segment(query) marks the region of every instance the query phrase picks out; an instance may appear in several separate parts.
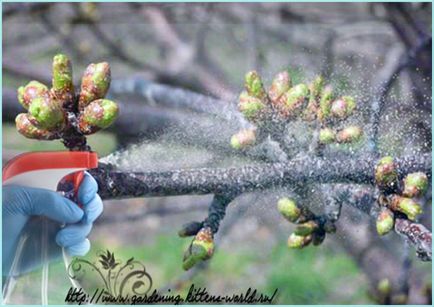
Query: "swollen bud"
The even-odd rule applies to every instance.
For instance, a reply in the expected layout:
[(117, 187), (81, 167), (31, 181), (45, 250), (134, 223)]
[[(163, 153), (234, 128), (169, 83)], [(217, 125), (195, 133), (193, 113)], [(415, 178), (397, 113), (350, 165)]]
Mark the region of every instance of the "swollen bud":
[(384, 278), (378, 282), (377, 289), (381, 295), (386, 296), (390, 294), (392, 289), (391, 284), (388, 278)]
[(273, 80), (270, 88), (268, 93), (270, 98), (273, 103), (277, 102), (282, 95), (290, 89), (291, 85), (291, 80), (288, 72), (287, 71), (283, 71), (283, 72), (278, 73)]
[(284, 218), (291, 222), (296, 222), (300, 216), (301, 215), (301, 211), (297, 206), (295, 201), (291, 199), (285, 197), (280, 199), (279, 199), (277, 204), (278, 210), (282, 215)]
[(377, 232), (380, 236), (382, 236), (386, 234), (392, 230), (394, 225), (394, 215), (392, 211), (387, 208), (383, 207), (377, 218), (376, 224), (376, 228)]
[(330, 144), (334, 142), (336, 137), (335, 133), (332, 129), (328, 128), (324, 128), (320, 130), (319, 135), (319, 142), (322, 144)]
[(100, 99), (92, 102), (84, 108), (81, 112), (79, 118), (79, 127), (80, 131), (84, 134), (91, 134), (101, 129), (107, 128), (109, 126), (114, 122), (118, 114), (119, 110), (118, 105), (114, 102), (110, 100), (104, 99)]
[(195, 235), (199, 232), (203, 225), (203, 223), (201, 222), (193, 221), (183, 225), (182, 228), (178, 231), (178, 235), (181, 237), (186, 237)]
[(393, 188), (397, 183), (398, 177), (398, 173), (396, 169), (396, 166), (391, 156), (385, 156), (378, 162), (375, 171), (375, 180), (377, 185), (381, 188), (390, 187), (388, 188)]
[(297, 116), (301, 112), (307, 101), (309, 93), (308, 87), (304, 84), (298, 84), (290, 89), (284, 94), (282, 98), (284, 103), (280, 106), (280, 113), (285, 117), (290, 117)]
[(319, 226), (315, 221), (311, 220), (298, 225), (296, 228), (294, 233), (299, 236), (306, 236), (311, 234), (316, 231), (319, 227)]
[(245, 91), (244, 91), (240, 94), (239, 98), (239, 102), (238, 106), (239, 110), (244, 116), (247, 119), (251, 121), (255, 122), (259, 120), (263, 114), (266, 107), (266, 105), (259, 99), (250, 95)]
[(428, 179), (425, 173), (419, 172), (415, 172), (417, 173), (412, 173), (407, 175), (404, 180), (404, 188), (403, 195), (410, 198), (415, 197), (420, 197), (424, 195), (428, 188)]
[(409, 220), (410, 220), (414, 221), (417, 217), (419, 215), (423, 213), (421, 206), (412, 199), (410, 198), (402, 197), (397, 195), (393, 195), (391, 198), (390, 205), (389, 203), (389, 208), (394, 211), (398, 211), (405, 214)]
[(59, 138), (58, 134), (55, 132), (50, 131), (43, 129), (38, 128), (32, 124), (32, 123), (29, 119), (29, 115), (24, 113), (20, 113), (22, 114), (18, 114), (15, 120), (16, 123), (16, 127), (19, 133), (28, 138), (34, 139), (45, 140), (51, 140)]
[(184, 256), (183, 263), (183, 269), (188, 270), (196, 264), (201, 261), (209, 259), (212, 255), (214, 251), (214, 246), (212, 230), (208, 227), (205, 228), (203, 228), (199, 231), (186, 252)]
[(318, 116), (320, 120), (322, 120), (326, 119), (330, 116), (332, 100), (333, 100), (333, 88), (329, 85), (322, 90), (319, 106), (319, 112)]
[(245, 87), (249, 95), (262, 100), (262, 99), (266, 98), (266, 93), (264, 89), (262, 81), (259, 75), (256, 71), (249, 71), (245, 76)]
[(318, 111), (320, 97), (324, 86), (324, 80), (322, 76), (318, 76), (310, 83), (309, 88), (310, 95), (309, 96), (309, 100), (308, 104), (304, 113), (304, 119), (308, 121), (312, 121), (316, 119)]
[(294, 233), (290, 235), (287, 242), (289, 248), (296, 248), (300, 249), (306, 246), (311, 243), (312, 239), (312, 235), (304, 236), (299, 236)]
[(53, 70), (52, 87), (52, 91), (54, 95), (58, 100), (62, 102), (63, 106), (67, 106), (73, 103), (75, 92), (74, 94), (74, 89), (72, 73), (72, 67), (71, 63), (69, 59), (66, 55), (62, 54), (57, 54), (53, 59)]
[(65, 121), (65, 114), (59, 102), (52, 98), (48, 96), (38, 97), (33, 99), (31, 105), (30, 103), (29, 112), (35, 120), (30, 119), (35, 125), (43, 129), (52, 130), (58, 130), (64, 127)]
[(254, 129), (243, 129), (231, 137), (231, 147), (237, 150), (248, 148), (246, 147), (253, 145), (256, 141), (256, 130)]
[(356, 104), (353, 98), (349, 96), (344, 96), (332, 102), (331, 109), (330, 108), (331, 115), (341, 119), (351, 115), (355, 108)]
[(40, 97), (44, 97), (49, 96), (49, 89), (43, 84), (37, 81), (32, 81), (27, 84), (27, 85), (23, 87), (23, 86), (19, 87), (17, 92), (18, 100), (22, 106), (26, 109), (28, 109), (33, 99)]
[(99, 99), (104, 98), (110, 86), (111, 78), (111, 72), (109, 64), (105, 62), (95, 64), (91, 63), (86, 69), (82, 78), (81, 84), (81, 88), (79, 100), (79, 108), (80, 110), (86, 107), (90, 103), (95, 100)]
[(339, 143), (352, 143), (356, 142), (360, 140), (363, 134), (363, 132), (361, 128), (357, 126), (349, 126), (338, 132), (336, 138)]

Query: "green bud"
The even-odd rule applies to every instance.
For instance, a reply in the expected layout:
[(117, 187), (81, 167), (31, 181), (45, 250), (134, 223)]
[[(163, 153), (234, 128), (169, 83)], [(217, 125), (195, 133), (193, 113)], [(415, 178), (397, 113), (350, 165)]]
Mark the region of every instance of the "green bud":
[(243, 129), (231, 137), (231, 145), (233, 149), (239, 150), (244, 149), (256, 143), (256, 130), (254, 129)]
[(28, 138), (32, 139), (45, 140), (49, 140), (58, 139), (59, 137), (58, 133), (56, 132), (50, 131), (43, 129), (41, 129), (33, 125), (31, 121), (29, 119), (29, 115), (24, 113), (20, 113), (22, 114), (18, 114), (15, 120), (16, 124), (16, 127), (19, 133)]
[(32, 81), (27, 84), (27, 85), (23, 87), (23, 86), (19, 87), (17, 92), (18, 100), (22, 106), (26, 109), (28, 109), (33, 99), (40, 97), (45, 97), (49, 96), (49, 89), (43, 84), (37, 81)]
[(336, 138), (339, 143), (352, 143), (357, 142), (362, 139), (361, 138), (363, 134), (363, 132), (361, 128), (357, 126), (349, 126), (338, 132)]
[(375, 171), (375, 180), (377, 185), (381, 188), (387, 187), (392, 188), (397, 185), (398, 177), (398, 173), (396, 169), (396, 166), (391, 156), (385, 156), (377, 163)]
[(376, 225), (377, 233), (381, 236), (385, 235), (386, 234), (392, 230), (394, 226), (394, 215), (392, 211), (387, 208), (383, 207), (377, 218)]
[(336, 137), (335, 133), (332, 129), (328, 128), (324, 128), (320, 130), (319, 135), (319, 142), (322, 144), (330, 144), (334, 142)]
[(266, 105), (259, 99), (249, 95), (247, 92), (244, 91), (240, 94), (239, 98), (239, 102), (238, 106), (240, 111), (244, 116), (247, 119), (251, 121), (255, 122), (259, 120), (263, 114), (266, 107)]
[(310, 83), (309, 88), (310, 95), (309, 96), (309, 101), (305, 111), (304, 112), (303, 116), (304, 120), (308, 121), (312, 121), (316, 119), (318, 111), (319, 105), (318, 107), (321, 93), (324, 86), (324, 80), (322, 76), (318, 76)]
[(420, 197), (424, 195), (428, 188), (428, 179), (425, 173), (419, 172), (415, 172), (417, 173), (412, 173), (407, 175), (404, 180), (404, 188), (403, 195), (410, 198), (415, 197)]
[(286, 92), (290, 89), (291, 85), (291, 79), (288, 72), (287, 71), (283, 71), (283, 72), (278, 73), (273, 80), (270, 88), (268, 93), (270, 98), (273, 103), (277, 102), (285, 92)]
[(306, 246), (311, 243), (312, 239), (312, 235), (304, 236), (299, 236), (294, 233), (289, 236), (288, 241), (287, 243), (289, 248), (296, 248), (300, 249)]
[(286, 92), (282, 98), (284, 99), (284, 103), (281, 107), (279, 111), (286, 118), (296, 116), (300, 114), (307, 101), (309, 93), (308, 87), (304, 84), (298, 84)]
[(37, 126), (43, 129), (52, 130), (59, 130), (64, 127), (66, 114), (60, 105), (59, 102), (48, 96), (43, 97), (38, 97), (33, 99), (31, 105), (30, 103), (29, 112), (36, 121), (33, 123)]
[(340, 118), (344, 118), (350, 115), (351, 115), (354, 110), (356, 105), (354, 100), (352, 97), (348, 96), (344, 96), (336, 100), (332, 103), (330, 111), (333, 116)]
[(63, 54), (59, 54), (53, 57), (53, 70), (52, 87), (52, 91), (54, 95), (58, 100), (62, 102), (63, 106), (67, 106), (73, 103), (74, 98), (75, 94), (74, 89), (72, 71), (72, 67), (71, 62), (67, 56)]
[(318, 77), (317, 75), (313, 81), (312, 81), (310, 85), (311, 97), (318, 98), (319, 98), (321, 94), (324, 87), (324, 79), (320, 74)]
[(266, 98), (266, 93), (264, 89), (262, 81), (259, 75), (256, 71), (249, 71), (245, 76), (245, 87), (249, 95), (262, 100)]
[(319, 106), (320, 106), (318, 116), (320, 120), (324, 120), (328, 118), (330, 116), (332, 100), (333, 100), (333, 91), (332, 87), (329, 85), (322, 90)]
[(377, 289), (379, 292), (380, 293), (385, 296), (389, 295), (391, 291), (391, 284), (388, 278), (383, 278), (378, 282)]
[(318, 229), (319, 226), (318, 225), (316, 222), (311, 220), (304, 223), (298, 225), (296, 228), (294, 233), (299, 236), (306, 236), (311, 234)]
[(397, 195), (393, 195), (391, 198), (390, 205), (389, 203), (389, 208), (394, 211), (398, 211), (405, 214), (406, 215), (408, 219), (413, 221), (416, 220), (417, 216), (423, 213), (421, 206), (412, 199), (410, 198), (402, 197)]
[(178, 235), (181, 237), (186, 237), (195, 235), (199, 232), (203, 225), (203, 223), (201, 222), (194, 221), (184, 224), (182, 227), (178, 232)]
[(104, 98), (110, 86), (111, 78), (111, 72), (109, 64), (105, 62), (95, 64), (91, 63), (86, 69), (81, 82), (81, 88), (79, 100), (79, 110), (83, 109), (93, 101), (99, 99)]
[(107, 128), (109, 126), (114, 122), (118, 114), (119, 110), (118, 105), (114, 102), (110, 100), (104, 99), (100, 99), (92, 102), (83, 109), (80, 114), (79, 119), (79, 127), (80, 131), (84, 134), (91, 134), (101, 129)]
[(201, 229), (193, 240), (189, 248), (186, 252), (184, 256), (183, 263), (183, 269), (188, 270), (198, 263), (206, 260), (210, 258), (213, 254), (214, 250), (214, 246), (213, 235), (211, 229), (207, 227)]
[(296, 222), (299, 218), (301, 214), (301, 210), (297, 207), (297, 205), (295, 201), (286, 197), (282, 198), (280, 198), (277, 203), (278, 210), (282, 215), (284, 218), (291, 222)]

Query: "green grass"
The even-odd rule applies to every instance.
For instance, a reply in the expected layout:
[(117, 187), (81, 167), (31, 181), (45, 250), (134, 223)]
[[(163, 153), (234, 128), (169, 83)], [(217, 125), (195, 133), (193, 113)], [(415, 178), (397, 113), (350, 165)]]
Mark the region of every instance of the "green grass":
[[(278, 245), (274, 250), (269, 261), (272, 263), (270, 271), (267, 277), (267, 286), (268, 292), (272, 292), (275, 288), (279, 289), (278, 299), (276, 303), (285, 304), (348, 304), (361, 299), (366, 301), (366, 290), (364, 286), (354, 280), (360, 273), (359, 269), (352, 259), (345, 255), (334, 252), (321, 247), (310, 247), (300, 250), (290, 250), (284, 245)], [(339, 286), (343, 280), (349, 280), (354, 286), (354, 291), (340, 294), (347, 299), (341, 302), (334, 299), (336, 288), (339, 294)]]

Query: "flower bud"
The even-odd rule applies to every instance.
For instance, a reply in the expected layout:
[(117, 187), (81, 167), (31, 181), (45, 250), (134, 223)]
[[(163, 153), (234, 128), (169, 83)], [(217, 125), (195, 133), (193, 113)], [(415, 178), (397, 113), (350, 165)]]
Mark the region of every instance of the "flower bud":
[(111, 72), (109, 64), (105, 62), (95, 64), (91, 63), (86, 69), (82, 78), (81, 84), (81, 88), (79, 100), (79, 109), (81, 110), (91, 103), (93, 101), (99, 99), (104, 98), (110, 86), (111, 78)]
[(417, 217), (419, 215), (423, 213), (421, 206), (412, 199), (410, 198), (402, 197), (397, 195), (393, 195), (389, 204), (389, 208), (394, 211), (398, 211), (405, 214), (409, 220), (410, 220), (414, 221)]
[(298, 84), (286, 92), (282, 97), (284, 102), (280, 108), (280, 112), (285, 118), (296, 116), (300, 114), (307, 101), (309, 93), (308, 87), (304, 84)]
[(249, 95), (247, 92), (244, 91), (240, 94), (239, 99), (239, 105), (238, 103), (239, 110), (244, 116), (247, 119), (251, 121), (255, 122), (259, 120), (263, 114), (266, 107), (266, 105), (259, 99)]
[(354, 100), (351, 96), (345, 96), (336, 100), (332, 103), (330, 111), (332, 115), (338, 118), (344, 118), (350, 115), (351, 115), (355, 108), (356, 104)]
[(183, 263), (183, 269), (188, 270), (196, 264), (201, 261), (207, 260), (213, 255), (214, 249), (214, 245), (213, 236), (212, 232), (210, 228), (206, 227), (201, 229), (193, 240), (189, 248), (186, 252), (184, 256)]
[(319, 105), (320, 96), (324, 85), (324, 80), (322, 76), (318, 76), (310, 83), (309, 88), (310, 95), (309, 96), (309, 101), (305, 111), (304, 112), (303, 116), (304, 120), (308, 121), (312, 121), (316, 119), (318, 111)]
[(394, 164), (393, 159), (391, 156), (385, 156), (378, 162), (375, 171), (375, 179), (376, 183), (380, 188), (384, 188), (387, 187), (392, 188), (397, 185), (398, 175), (398, 173), (396, 169), (396, 165)]
[(312, 239), (312, 235), (304, 236), (299, 236), (294, 233), (290, 235), (287, 242), (289, 248), (296, 248), (300, 249), (306, 246), (311, 243)]
[(266, 93), (264, 89), (262, 81), (259, 75), (256, 71), (249, 71), (245, 76), (245, 87), (249, 95), (262, 100), (266, 98)]
[(183, 225), (182, 228), (178, 231), (178, 235), (181, 237), (186, 237), (195, 235), (199, 232), (203, 225), (203, 223), (201, 222), (193, 221)]
[(71, 63), (69, 59), (66, 55), (62, 54), (57, 54), (53, 59), (53, 70), (52, 87), (52, 91), (54, 95), (58, 100), (62, 102), (63, 106), (67, 106), (73, 103), (75, 94), (74, 89), (72, 73), (72, 68)]
[(118, 114), (119, 110), (118, 105), (114, 102), (110, 100), (104, 99), (101, 99), (93, 101), (82, 110), (79, 117), (79, 127), (80, 131), (84, 134), (91, 134), (101, 129), (107, 128), (109, 126), (114, 122)]
[(312, 96), (316, 98), (319, 98), (323, 90), (324, 86), (324, 78), (320, 75), (319, 75), (315, 77), (315, 78), (311, 83), (310, 87), (311, 95)]
[(311, 234), (319, 228), (318, 224), (315, 221), (311, 220), (298, 225), (296, 228), (294, 233), (299, 236), (306, 236)]
[(394, 215), (392, 211), (387, 208), (383, 207), (377, 218), (376, 225), (377, 233), (381, 236), (385, 235), (386, 234), (392, 230), (394, 225)]
[(59, 136), (57, 132), (47, 130), (38, 128), (32, 124), (32, 123), (29, 119), (29, 115), (24, 113), (20, 113), (22, 114), (18, 114), (15, 120), (16, 124), (16, 127), (19, 133), (28, 138), (34, 139), (45, 140), (51, 140), (59, 138)]
[(27, 111), (32, 101), (32, 100), (38, 97), (42, 97), (49, 96), (49, 89), (43, 84), (37, 81), (32, 81), (27, 84), (27, 85), (23, 87), (23, 86), (19, 87), (17, 92), (18, 100), (23, 107), (24, 107)]
[(301, 215), (301, 211), (297, 206), (295, 201), (291, 199), (285, 197), (280, 199), (279, 199), (277, 204), (278, 210), (282, 215), (284, 218), (291, 222), (296, 222), (300, 216)]
[(319, 112), (318, 116), (320, 120), (324, 120), (328, 118), (330, 116), (331, 106), (333, 98), (333, 91), (332, 87), (329, 85), (322, 90), (319, 106)]
[(403, 195), (410, 198), (415, 197), (420, 197), (424, 195), (428, 188), (428, 179), (425, 173), (419, 172), (415, 172), (417, 173), (412, 173), (407, 175), (404, 180), (404, 188)]
[(377, 289), (379, 292), (380, 293), (385, 296), (389, 295), (391, 291), (391, 284), (388, 278), (384, 278), (378, 282)]
[(256, 141), (256, 130), (254, 129), (243, 129), (231, 137), (231, 147), (237, 150), (248, 148), (246, 147), (253, 145)]
[(322, 144), (330, 144), (334, 142), (336, 137), (335, 133), (332, 129), (328, 128), (324, 128), (320, 130), (319, 135), (319, 142)]
[(273, 80), (270, 88), (268, 93), (270, 98), (273, 103), (277, 102), (282, 95), (290, 89), (291, 85), (291, 80), (288, 72), (287, 71), (283, 71), (283, 72), (278, 73)]
[(60, 104), (60, 103), (53, 98), (48, 96), (38, 97), (33, 99), (29, 107), (29, 112), (35, 120), (34, 122), (30, 117), (30, 119), (34, 125), (40, 128), (50, 130), (59, 130), (64, 127), (65, 121), (65, 113)]
[(339, 143), (352, 143), (356, 142), (360, 140), (363, 134), (363, 132), (361, 128), (357, 126), (349, 126), (338, 132), (336, 138)]

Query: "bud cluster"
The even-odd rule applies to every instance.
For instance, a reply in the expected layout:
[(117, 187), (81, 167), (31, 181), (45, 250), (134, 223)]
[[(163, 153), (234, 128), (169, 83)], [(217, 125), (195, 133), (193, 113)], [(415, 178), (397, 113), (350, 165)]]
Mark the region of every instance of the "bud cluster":
[(300, 208), (297, 204), (295, 200), (285, 197), (278, 199), (277, 206), (278, 210), (285, 219), (292, 223), (298, 224), (293, 233), (288, 237), (288, 248), (302, 248), (309, 245), (311, 242), (314, 245), (320, 245), (324, 240), (327, 232), (334, 232), (334, 227), (326, 227), (326, 222), (320, 217), (316, 216), (306, 208)]
[[(322, 128), (320, 132), (319, 143), (325, 145), (333, 143), (351, 143), (359, 141), (364, 133), (359, 126), (349, 126), (336, 131), (325, 126), (343, 120), (352, 115), (356, 107), (356, 103), (353, 97), (349, 96), (335, 97), (331, 85), (325, 85), (324, 79), (320, 76), (316, 77), (310, 84), (301, 83), (293, 85), (291, 78), (288, 72), (284, 71), (277, 74), (272, 81), (271, 85), (267, 92), (259, 74), (255, 71), (250, 71), (245, 76), (245, 90), (240, 93), (238, 106), (240, 111), (244, 116), (248, 120), (260, 128), (278, 122), (283, 123), (300, 118), (305, 121), (310, 122), (316, 120), (320, 121)], [(239, 138), (245, 139), (240, 136), (241, 131), (232, 137), (231, 142), (232, 147), (236, 149), (243, 149), (254, 144), (254, 141), (245, 142), (240, 146)]]
[(378, 234), (385, 235), (393, 229), (395, 216), (398, 214), (403, 214), (410, 220), (414, 221), (423, 211), (421, 206), (414, 198), (422, 197), (426, 193), (429, 184), (427, 175), (421, 172), (409, 173), (400, 183), (399, 180), (397, 166), (392, 156), (387, 156), (380, 159), (375, 168), (375, 178), (376, 184), (381, 193), (380, 198), (378, 202), (381, 207), (377, 220), (376, 226)]
[[(19, 114), (15, 119), (18, 132), (28, 138), (43, 140), (66, 139), (67, 131), (74, 129), (77, 135), (86, 135), (94, 133), (111, 125), (118, 115), (118, 107), (116, 103), (110, 100), (104, 99), (110, 85), (111, 77), (109, 64), (105, 62), (96, 64), (89, 64), (83, 76), (80, 91), (76, 96), (73, 80), (71, 63), (67, 55), (59, 54), (53, 58), (52, 77), (52, 89), (37, 81), (31, 81), (27, 85), (19, 87), (17, 92), (19, 103), (29, 112)], [(71, 114), (76, 123), (72, 123)]]

